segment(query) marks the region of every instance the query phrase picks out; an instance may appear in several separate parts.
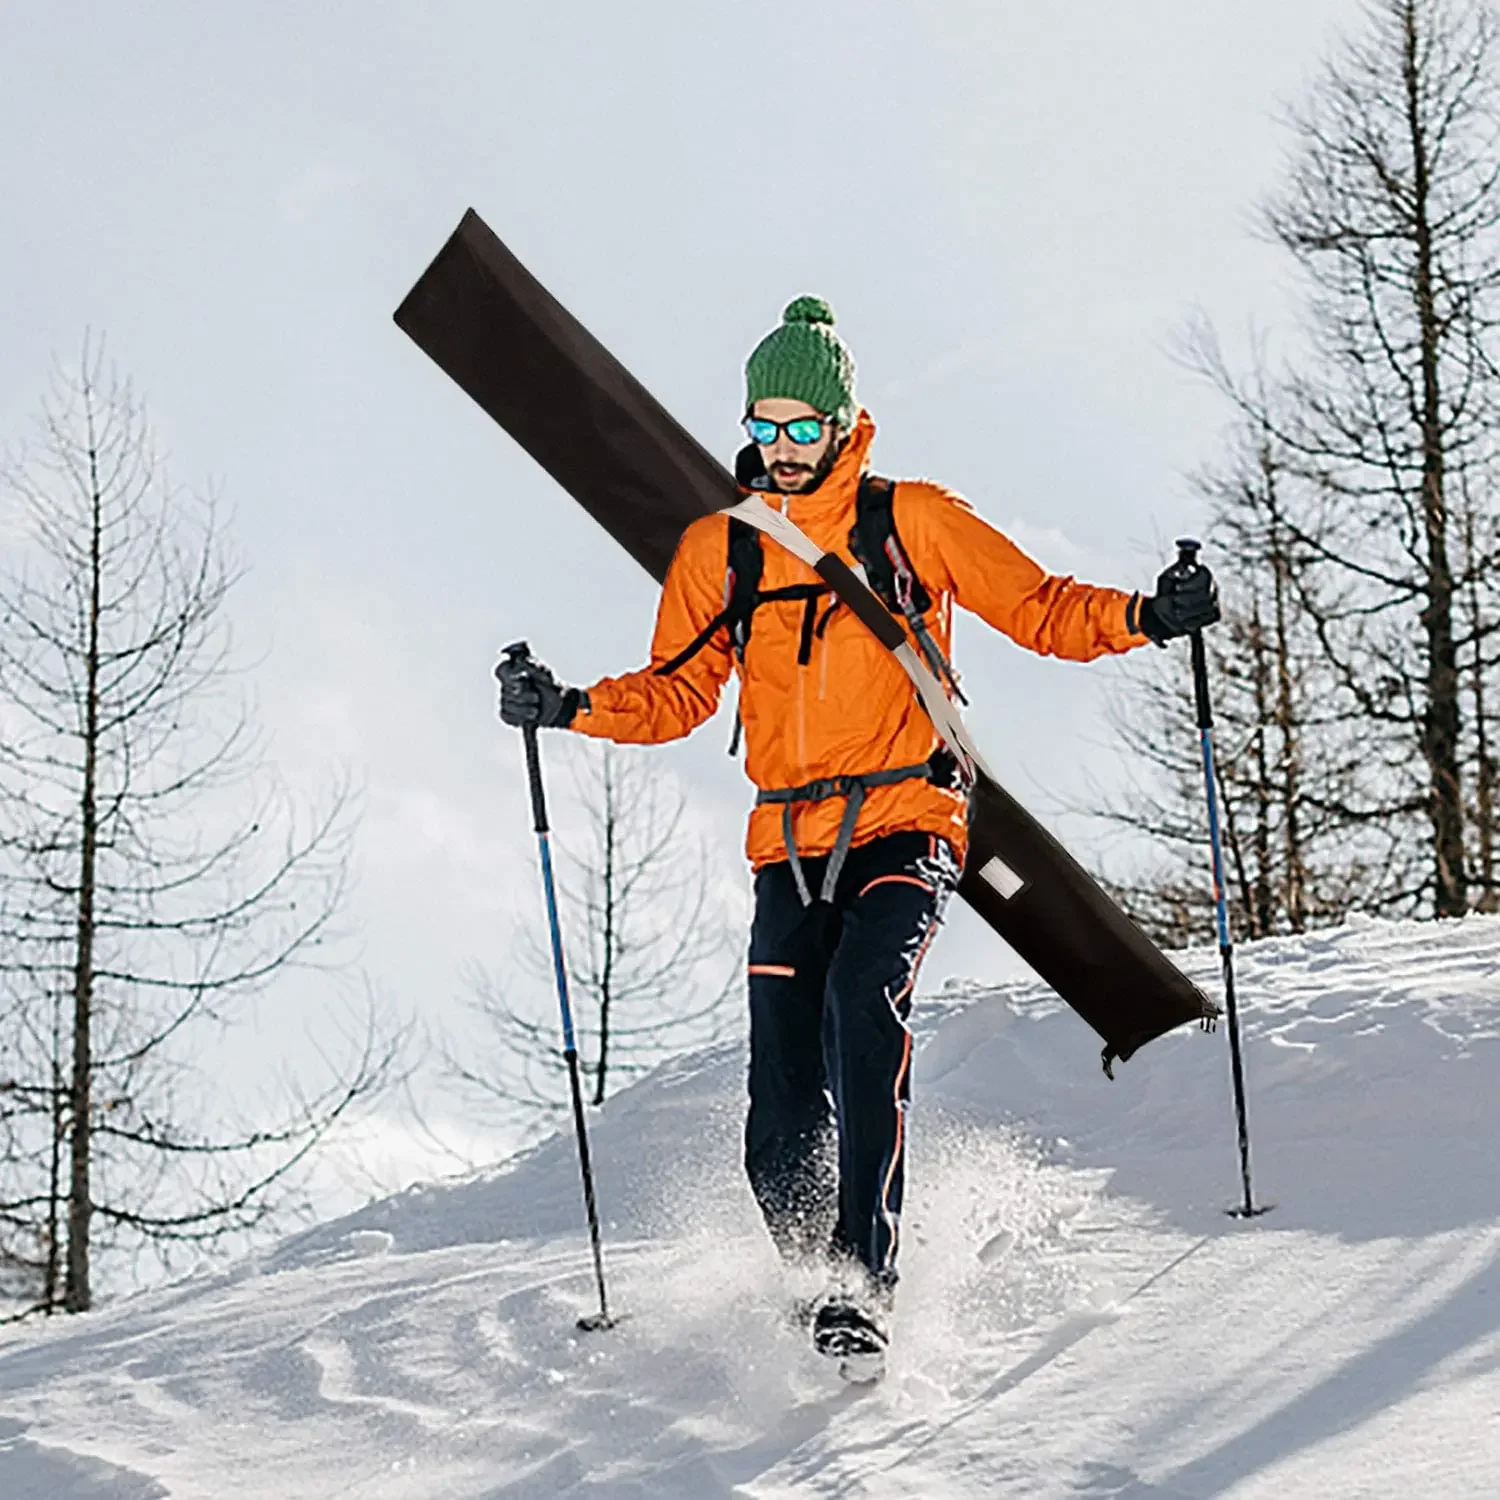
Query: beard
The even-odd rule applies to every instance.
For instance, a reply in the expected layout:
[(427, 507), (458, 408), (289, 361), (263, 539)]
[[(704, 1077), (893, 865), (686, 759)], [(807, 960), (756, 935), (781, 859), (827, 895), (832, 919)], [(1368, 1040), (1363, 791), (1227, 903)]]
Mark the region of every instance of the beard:
[(807, 489), (818, 475), (814, 466), (788, 463), (775, 463), (770, 470), (770, 476), (778, 491), (785, 493), (799, 493)]
[(770, 467), (768, 473), (777, 490), (782, 494), (805, 493), (816, 488), (831, 470), (842, 447), (842, 442), (831, 442), (817, 465), (777, 462)]

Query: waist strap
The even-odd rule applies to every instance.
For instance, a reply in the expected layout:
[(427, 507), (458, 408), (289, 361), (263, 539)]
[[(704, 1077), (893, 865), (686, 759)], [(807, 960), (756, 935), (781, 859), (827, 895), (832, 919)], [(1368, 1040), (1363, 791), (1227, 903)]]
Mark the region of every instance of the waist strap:
[(812, 899), (794, 837), (793, 806), (798, 803), (814, 803), (841, 797), (847, 800), (834, 845), (829, 855), (819, 899), (831, 903), (838, 878), (851, 846), (859, 814), (869, 789), (915, 779), (932, 780), (933, 770), (929, 761), (919, 764), (854, 775), (823, 778), (798, 787), (779, 789), (759, 789), (755, 805), (779, 804), (783, 806), (783, 837), (796, 886), (804, 906), (811, 906)]

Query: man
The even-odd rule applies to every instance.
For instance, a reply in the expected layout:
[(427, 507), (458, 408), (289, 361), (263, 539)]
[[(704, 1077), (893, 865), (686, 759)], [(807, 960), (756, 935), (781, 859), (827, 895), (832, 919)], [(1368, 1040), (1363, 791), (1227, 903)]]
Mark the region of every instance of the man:
[[(526, 658), (501, 665), (501, 716), (508, 724), (560, 727), (622, 743), (662, 743), (685, 735), (715, 712), (726, 681), (737, 674), (747, 773), (759, 790), (746, 841), (755, 876), (755, 912), (749, 946), (750, 1058), (745, 1168), (772, 1237), (785, 1257), (825, 1265), (828, 1289), (812, 1310), (815, 1346), (844, 1360), (880, 1361), (885, 1347), (899, 1244), (912, 1041), (906, 1023), (918, 970), (959, 878), (967, 841), (966, 793), (899, 663), (800, 560), (721, 513), (696, 521), (684, 533), (665, 582), (647, 668), (582, 689), (562, 687), (545, 667)], [(855, 401), (853, 361), (824, 302), (799, 297), (749, 357), (741, 483), (773, 502), (822, 549), (864, 566), (938, 675), (957, 693), (949, 658), (953, 604), (964, 606), (1029, 650), (1082, 661), (1183, 634), (1219, 618), (1209, 573), (1165, 574), (1148, 598), (1048, 574), (955, 494), (926, 481), (883, 482), (866, 471), (875, 425)]]

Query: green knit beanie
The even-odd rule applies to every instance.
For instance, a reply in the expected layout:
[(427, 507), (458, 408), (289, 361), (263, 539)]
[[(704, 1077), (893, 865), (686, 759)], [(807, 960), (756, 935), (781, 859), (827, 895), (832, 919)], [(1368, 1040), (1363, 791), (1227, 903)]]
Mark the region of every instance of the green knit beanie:
[(834, 315), (827, 303), (815, 297), (801, 296), (786, 307), (781, 325), (765, 336), (746, 361), (747, 414), (758, 400), (778, 398), (803, 401), (847, 429), (852, 428), (857, 410), (854, 391), (855, 367), (850, 350), (834, 329)]

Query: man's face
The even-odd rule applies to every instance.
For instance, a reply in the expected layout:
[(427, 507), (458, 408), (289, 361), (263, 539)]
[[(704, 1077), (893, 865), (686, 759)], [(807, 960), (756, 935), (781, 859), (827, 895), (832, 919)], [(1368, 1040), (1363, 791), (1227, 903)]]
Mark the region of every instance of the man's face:
[[(810, 488), (825, 471), (825, 464), (838, 440), (838, 431), (833, 422), (825, 419), (819, 439), (810, 445), (794, 443), (783, 428), (771, 445), (758, 445), (766, 471), (777, 490), (783, 493), (796, 493)], [(750, 414), (755, 418), (782, 424), (801, 418), (819, 418), (823, 415), (806, 403), (792, 399), (773, 398), (756, 401)]]

